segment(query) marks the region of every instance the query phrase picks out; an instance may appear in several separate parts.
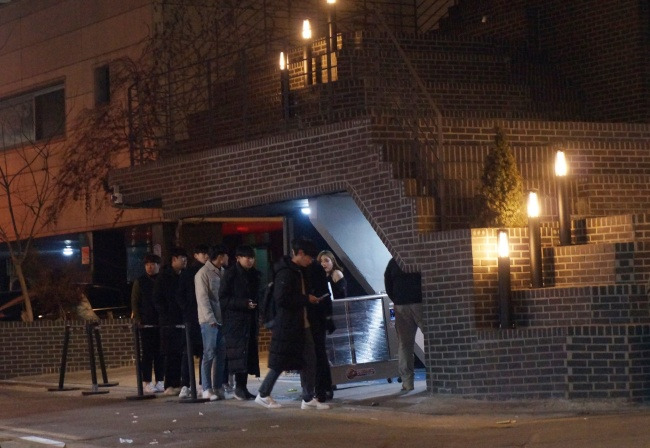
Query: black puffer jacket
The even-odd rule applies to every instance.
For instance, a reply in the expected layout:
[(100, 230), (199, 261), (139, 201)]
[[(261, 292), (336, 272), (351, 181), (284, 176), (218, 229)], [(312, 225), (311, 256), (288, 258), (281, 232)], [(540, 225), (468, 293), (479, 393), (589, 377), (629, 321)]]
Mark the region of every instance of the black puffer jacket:
[[(270, 347), (268, 367), (277, 371), (298, 370), (302, 368), (302, 355), (304, 343), (305, 327), (305, 307), (309, 302), (308, 296), (302, 292), (303, 273), (300, 267), (291, 261), (290, 257), (285, 257), (274, 266), (275, 276), (273, 295), (277, 308), (276, 322), (272, 330), (272, 335)], [(309, 287), (305, 277), (305, 288)]]
[(190, 325), (190, 335), (192, 342), (195, 346), (202, 346), (202, 339), (200, 327), (198, 320), (197, 302), (195, 292), (195, 287), (194, 278), (196, 274), (204, 265), (195, 260), (192, 264), (181, 272), (178, 282), (178, 287), (176, 295), (176, 301), (183, 314), (183, 322)]
[(164, 353), (168, 354), (181, 352), (185, 343), (184, 330), (170, 327), (176, 325), (183, 324), (183, 316), (182, 311), (176, 300), (176, 294), (179, 282), (180, 274), (178, 274), (169, 266), (165, 266), (158, 275), (154, 284), (153, 295), (154, 302), (157, 310), (161, 327), (161, 348)]
[(223, 325), (222, 329), (225, 339), (229, 373), (245, 372), (260, 377), (259, 361), (257, 340), (258, 332), (258, 326), (257, 309), (248, 309), (248, 301), (252, 300), (257, 303), (260, 288), (261, 274), (257, 269), (253, 268), (246, 270), (237, 263), (226, 270), (221, 281), (219, 291), (219, 298), (223, 319)]
[(327, 317), (332, 317), (332, 300), (329, 294), (328, 283), (326, 274), (322, 266), (318, 262), (314, 261), (311, 265), (306, 268), (308, 283), (307, 292), (317, 297), (328, 295), (317, 304), (308, 303), (307, 308), (308, 319), (311, 325), (317, 328), (317, 331), (325, 331)]

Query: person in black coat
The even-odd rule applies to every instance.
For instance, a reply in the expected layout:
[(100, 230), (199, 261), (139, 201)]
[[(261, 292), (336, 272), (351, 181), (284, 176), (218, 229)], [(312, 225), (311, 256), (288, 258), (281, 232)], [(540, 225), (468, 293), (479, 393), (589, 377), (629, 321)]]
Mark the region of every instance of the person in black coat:
[(183, 314), (176, 300), (176, 294), (181, 273), (187, 263), (187, 252), (181, 248), (173, 248), (171, 252), (170, 264), (164, 267), (158, 276), (154, 285), (153, 297), (161, 327), (161, 347), (165, 357), (165, 395), (175, 395), (180, 393), (182, 352), (185, 344), (184, 331), (173, 326), (183, 324)]
[(229, 373), (234, 374), (236, 386), (234, 395), (237, 400), (247, 400), (256, 398), (247, 390), (247, 381), (248, 375), (260, 376), (257, 336), (258, 332), (257, 306), (261, 280), (261, 273), (254, 268), (255, 258), (255, 252), (251, 246), (241, 246), (236, 249), (236, 264), (226, 270), (220, 284), (219, 297), (223, 320), (223, 330), (226, 347), (226, 355)]
[[(183, 322), (190, 327), (190, 336), (192, 352), (191, 357), (197, 356), (202, 359), (203, 348), (201, 331), (198, 320), (197, 302), (196, 299), (194, 278), (196, 274), (204, 265), (208, 259), (208, 245), (200, 244), (193, 249), (193, 258), (187, 267), (181, 272), (176, 297), (177, 302), (183, 314)], [(182, 351), (181, 372), (181, 391), (179, 395), (180, 398), (188, 398), (191, 392), (190, 387), (189, 363), (187, 351), (187, 344), (185, 344)], [(199, 368), (202, 362), (199, 360)]]
[[(140, 370), (142, 377), (144, 393), (164, 392), (164, 359), (160, 349), (160, 333), (158, 315), (153, 299), (153, 289), (160, 268), (161, 258), (155, 254), (149, 253), (144, 256), (143, 262), (146, 272), (134, 281), (131, 294), (132, 317), (136, 323), (146, 328), (140, 328), (141, 350)], [(155, 373), (156, 383), (152, 383), (152, 366)]]
[(282, 407), (270, 395), (274, 386), (283, 370), (300, 370), (303, 390), (301, 409), (329, 409), (328, 405), (320, 402), (314, 397), (315, 367), (316, 363), (313, 340), (305, 308), (308, 303), (318, 303), (319, 299), (308, 291), (308, 282), (306, 269), (318, 254), (316, 248), (310, 240), (300, 238), (292, 241), (292, 256), (284, 258), (278, 262), (275, 269), (273, 295), (277, 311), (272, 331), (268, 365), (269, 370), (259, 389), (259, 393), (255, 400), (259, 404), (270, 409)]
[(330, 295), (326, 273), (321, 264), (315, 259), (307, 268), (309, 284), (309, 292), (317, 297), (322, 298), (319, 302), (315, 304), (309, 303), (306, 308), (311, 331), (313, 337), (316, 360), (315, 385), (315, 394), (318, 401), (323, 402), (333, 397), (333, 390), (330, 366), (327, 354), (326, 341), (326, 332), (332, 333), (335, 329), (332, 319), (332, 299)]

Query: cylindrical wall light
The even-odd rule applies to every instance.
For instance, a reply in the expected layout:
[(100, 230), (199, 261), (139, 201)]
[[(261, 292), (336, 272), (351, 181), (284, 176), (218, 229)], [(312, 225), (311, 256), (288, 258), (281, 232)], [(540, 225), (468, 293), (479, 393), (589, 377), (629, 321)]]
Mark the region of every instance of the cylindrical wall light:
[(336, 52), (338, 48), (337, 41), (336, 13), (336, 0), (327, 0), (328, 8), (328, 33), (329, 47), (331, 51)]
[(327, 0), (328, 8), (328, 36), (326, 40), (326, 45), (327, 81), (329, 85), (332, 81), (332, 58), (331, 53), (337, 51), (337, 43), (335, 17), (336, 11), (335, 6), (336, 0)]
[(559, 237), (560, 245), (571, 245), (571, 220), (569, 194), (568, 177), (567, 179), (568, 166), (564, 152), (560, 150), (556, 152), (555, 164), (555, 168), (557, 191), (557, 198), (559, 218)]
[(541, 252), (540, 225), (539, 217), (540, 213), (540, 206), (538, 197), (536, 192), (529, 192), (527, 208), (528, 213), (529, 235), (530, 268), (531, 272), (531, 284), (532, 288), (541, 288), (543, 285), (542, 275)]
[(290, 85), (289, 81), (288, 58), (284, 52), (280, 52), (279, 64), (281, 80), (281, 95), (283, 118), (287, 121), (290, 117), (290, 108), (289, 99)]
[(500, 329), (511, 328), (510, 315), (510, 267), (509, 244), (508, 233), (506, 229), (499, 229), (497, 235), (498, 274), (499, 320)]
[(302, 37), (305, 41), (303, 54), (304, 62), (304, 70), (306, 82), (306, 85), (313, 85), (312, 74), (312, 32), (310, 23), (309, 19), (304, 19), (302, 27)]

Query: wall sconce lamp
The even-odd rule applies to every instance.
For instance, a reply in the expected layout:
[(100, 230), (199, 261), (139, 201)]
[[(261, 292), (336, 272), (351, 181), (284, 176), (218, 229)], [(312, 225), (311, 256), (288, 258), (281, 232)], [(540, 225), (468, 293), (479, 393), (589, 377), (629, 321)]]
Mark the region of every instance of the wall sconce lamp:
[(281, 80), (281, 96), (283, 115), (283, 119), (288, 120), (290, 117), (290, 108), (289, 99), (290, 85), (289, 81), (288, 58), (284, 52), (280, 52), (279, 63), (280, 72)]
[(541, 253), (540, 226), (539, 216), (540, 214), (540, 206), (538, 197), (536, 192), (530, 191), (528, 197), (527, 210), (528, 216), (529, 242), (531, 281), (532, 288), (541, 288), (543, 285), (542, 276)]
[(500, 328), (505, 329), (511, 327), (510, 318), (510, 267), (509, 244), (508, 233), (506, 229), (499, 229), (497, 235), (498, 275), (499, 319)]
[(312, 74), (312, 50), (311, 46), (312, 32), (310, 23), (309, 19), (304, 19), (302, 27), (302, 37), (305, 41), (303, 54), (304, 60), (304, 70), (306, 82), (306, 85), (313, 85)]
[(328, 8), (328, 36), (326, 40), (326, 53), (327, 75), (327, 81), (329, 85), (332, 81), (332, 58), (331, 53), (337, 51), (337, 42), (336, 19), (336, 7), (335, 9), (336, 0), (327, 0)]
[(559, 237), (560, 245), (571, 245), (571, 222), (568, 181), (567, 177), (568, 167), (564, 151), (558, 150), (555, 159), (555, 170), (557, 190), (557, 199), (559, 218)]
[(337, 38), (336, 15), (336, 0), (327, 0), (328, 8), (328, 35), (329, 39), (330, 51), (336, 52), (338, 48), (337, 43)]

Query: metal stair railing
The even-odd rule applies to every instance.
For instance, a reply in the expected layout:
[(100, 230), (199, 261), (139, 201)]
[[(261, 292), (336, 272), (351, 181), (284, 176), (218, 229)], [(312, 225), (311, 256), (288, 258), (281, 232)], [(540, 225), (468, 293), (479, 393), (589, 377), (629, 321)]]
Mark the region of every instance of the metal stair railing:
[[(443, 144), (442, 121), (442, 114), (416, 70), (409, 57), (400, 44), (397, 38), (387, 25), (382, 15), (377, 9), (372, 9), (382, 32), (386, 35), (410, 74), (410, 78), (416, 88), (411, 90), (413, 98), (408, 105), (399, 108), (402, 112), (406, 112), (405, 116), (406, 125), (410, 127), (411, 137), (420, 160), (420, 179), (427, 190), (432, 181), (436, 192), (426, 191), (421, 193), (435, 194), (436, 198), (437, 213), (441, 229), (445, 229), (444, 206), (444, 184), (440, 165), (441, 161), (439, 151)], [(436, 138), (433, 142), (422, 128), (420, 124), (421, 115), (418, 107), (413, 107), (418, 104), (417, 97), (420, 95), (425, 99), (428, 109), (435, 114), (436, 126)], [(433, 164), (429, 160), (429, 154), (433, 156)], [(416, 112), (414, 115), (408, 112)]]
[(448, 16), (449, 9), (457, 4), (459, 0), (417, 0), (416, 6), (417, 26), (417, 32), (420, 33), (426, 32), (436, 28), (442, 18)]

